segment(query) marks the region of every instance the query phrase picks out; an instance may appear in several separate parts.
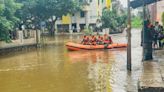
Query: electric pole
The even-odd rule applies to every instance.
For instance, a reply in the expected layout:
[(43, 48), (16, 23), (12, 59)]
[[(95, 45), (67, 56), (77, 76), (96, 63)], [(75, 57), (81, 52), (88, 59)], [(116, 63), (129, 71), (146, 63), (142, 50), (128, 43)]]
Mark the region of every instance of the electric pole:
[(128, 27), (127, 31), (128, 39), (127, 54), (127, 70), (131, 71), (132, 70), (131, 67), (132, 67), (131, 62), (131, 13), (130, 4), (130, 0), (126, 0), (128, 1), (128, 26), (126, 27)]

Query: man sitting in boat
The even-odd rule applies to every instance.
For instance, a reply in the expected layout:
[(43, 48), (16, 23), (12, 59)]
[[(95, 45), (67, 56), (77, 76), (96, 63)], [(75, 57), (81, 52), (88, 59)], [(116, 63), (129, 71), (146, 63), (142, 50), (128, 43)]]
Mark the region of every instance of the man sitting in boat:
[(103, 42), (103, 37), (99, 35), (97, 41), (98, 46), (99, 45), (103, 45), (104, 43), (103, 44), (104, 40)]
[(89, 37), (88, 37), (85, 35), (84, 34), (82, 42), (80, 43), (84, 45), (88, 45), (89, 43)]
[(90, 40), (91, 45), (96, 45), (97, 38), (95, 38), (97, 37), (93, 35)]
[(111, 36), (108, 36), (106, 33), (104, 36), (104, 44), (112, 44), (113, 42)]
[(108, 48), (108, 45), (113, 43), (112, 38), (106, 34), (104, 36), (104, 48)]

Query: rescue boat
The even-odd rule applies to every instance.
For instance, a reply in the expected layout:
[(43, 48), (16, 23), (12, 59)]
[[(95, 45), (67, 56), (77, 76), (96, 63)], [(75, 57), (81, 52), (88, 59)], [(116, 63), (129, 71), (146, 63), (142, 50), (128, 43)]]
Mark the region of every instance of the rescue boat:
[(123, 43), (114, 43), (107, 45), (109, 46), (101, 45), (85, 45), (77, 43), (71, 42), (67, 42), (66, 45), (67, 49), (72, 51), (85, 50), (90, 50), (103, 49), (107, 49), (120, 48), (126, 48), (127, 46), (127, 44)]

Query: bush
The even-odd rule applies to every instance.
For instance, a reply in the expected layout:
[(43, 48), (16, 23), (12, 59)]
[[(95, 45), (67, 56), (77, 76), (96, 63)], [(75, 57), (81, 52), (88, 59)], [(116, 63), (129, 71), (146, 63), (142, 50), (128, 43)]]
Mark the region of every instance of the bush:
[(142, 19), (139, 17), (136, 17), (132, 18), (132, 27), (135, 28), (141, 28), (142, 26)]
[(93, 34), (93, 30), (90, 28), (85, 27), (84, 32), (85, 35), (88, 35)]

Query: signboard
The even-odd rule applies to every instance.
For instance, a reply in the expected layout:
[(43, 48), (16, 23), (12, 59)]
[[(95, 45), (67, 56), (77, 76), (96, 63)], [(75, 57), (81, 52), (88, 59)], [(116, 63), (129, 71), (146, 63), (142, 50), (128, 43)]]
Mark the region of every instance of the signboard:
[(70, 24), (71, 22), (71, 16), (69, 14), (65, 16), (62, 16), (62, 24)]
[(106, 0), (106, 6), (107, 8), (111, 8), (111, 0)]

